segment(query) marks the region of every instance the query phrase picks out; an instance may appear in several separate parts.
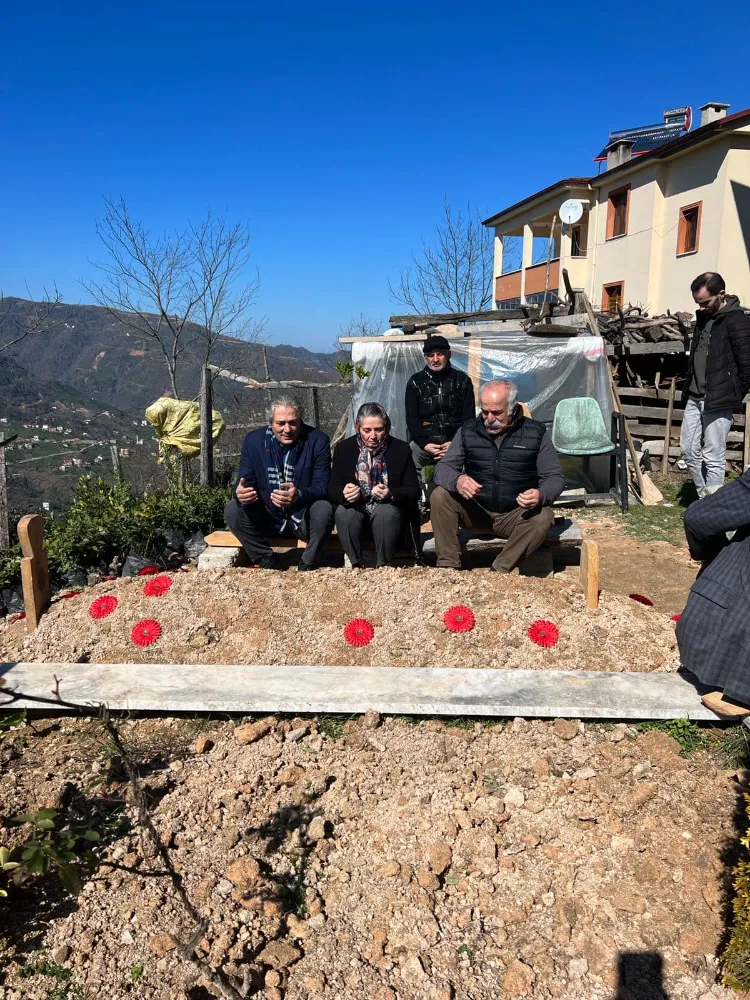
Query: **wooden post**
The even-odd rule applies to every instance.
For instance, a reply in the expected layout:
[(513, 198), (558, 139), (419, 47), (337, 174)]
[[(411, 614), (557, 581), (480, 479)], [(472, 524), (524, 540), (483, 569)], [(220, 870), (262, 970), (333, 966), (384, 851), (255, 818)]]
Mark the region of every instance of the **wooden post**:
[(310, 388), (312, 408), (312, 423), (314, 427), (319, 428), (320, 426), (320, 419), (319, 404), (318, 389), (314, 386)]
[(671, 437), (673, 411), (675, 395), (676, 379), (673, 378), (670, 389), (668, 401), (664, 441), (664, 448), (661, 465), (661, 470), (663, 474), (669, 472), (669, 452)]
[(593, 610), (598, 608), (599, 604), (599, 554), (597, 542), (584, 539), (581, 546), (580, 567), (579, 580), (586, 600), (587, 608)]
[(750, 394), (745, 401), (744, 413), (745, 417), (743, 452), (743, 472), (750, 467)]
[(200, 399), (199, 407), (200, 411), (200, 483), (204, 486), (211, 486), (213, 482), (214, 465), (213, 460), (213, 417), (211, 373), (205, 365), (201, 370)]
[(113, 469), (116, 478), (121, 479), (122, 477), (122, 470), (119, 450), (117, 444), (112, 444), (110, 447), (110, 452)]
[(37, 514), (24, 516), (19, 522), (17, 529), (22, 551), (21, 568), (22, 586), (28, 632), (35, 630), (43, 613), (50, 601), (51, 594), (50, 579), (46, 554), (44, 548), (44, 518)]
[(5, 551), (9, 549), (10, 545), (8, 514), (9, 510), (7, 486), (7, 477), (5, 451), (5, 435), (0, 432), (0, 551)]
[(480, 337), (472, 337), (469, 341), (468, 350), (467, 373), (473, 384), (476, 405), (479, 405), (479, 400), (481, 385), (481, 362), (482, 342)]

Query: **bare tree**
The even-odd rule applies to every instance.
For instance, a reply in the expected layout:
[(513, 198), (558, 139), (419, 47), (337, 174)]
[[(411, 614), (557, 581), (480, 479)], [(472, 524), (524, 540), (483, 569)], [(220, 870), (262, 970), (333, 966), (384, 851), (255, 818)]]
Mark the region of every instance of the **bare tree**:
[[(372, 319), (361, 312), (358, 317), (353, 317), (345, 324), (340, 324), (340, 336), (345, 337), (367, 337), (380, 336), (383, 332), (384, 324), (382, 319)], [(336, 344), (335, 350), (340, 350), (340, 345)]]
[(54, 310), (62, 302), (62, 297), (55, 285), (51, 294), (45, 288), (42, 302), (34, 302), (28, 284), (26, 288), (30, 300), (24, 303), (21, 309), (0, 294), (0, 355), (28, 337), (52, 332), (55, 324)]
[(422, 240), (421, 253), (412, 255), (412, 265), (402, 271), (396, 284), (388, 283), (391, 297), (417, 313), (452, 312), (470, 312), (484, 310), (491, 304), (493, 295), (493, 241), (491, 231), (482, 225), (480, 213), (468, 205), (465, 211), (452, 209), (446, 198), (444, 204), (443, 215), (436, 227), (436, 234), (433, 241)]
[(233, 223), (208, 211), (204, 219), (197, 224), (189, 224), (184, 230), (153, 237), (143, 224), (133, 219), (124, 200), (105, 199), (105, 216), (97, 225), (97, 232), (108, 254), (108, 261), (95, 265), (104, 277), (83, 287), (126, 329), (153, 340), (163, 355), (174, 395), (178, 396), (178, 376), (185, 353), (206, 365), (222, 339), (247, 342), (259, 339), (263, 323), (249, 319), (248, 311), (259, 290), (258, 271), (251, 267), (252, 254), (248, 228), (241, 222)]

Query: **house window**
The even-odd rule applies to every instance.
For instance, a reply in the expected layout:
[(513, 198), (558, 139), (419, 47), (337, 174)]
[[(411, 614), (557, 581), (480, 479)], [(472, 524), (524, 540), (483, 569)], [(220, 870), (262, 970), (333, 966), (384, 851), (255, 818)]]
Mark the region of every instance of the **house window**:
[(699, 246), (700, 225), (702, 209), (702, 202), (680, 208), (678, 227), (677, 255), (696, 253)]
[(630, 186), (616, 190), (610, 193), (608, 200), (607, 227), (606, 238), (610, 239), (626, 235), (628, 226)]
[(610, 283), (603, 286), (602, 307), (604, 312), (611, 314), (616, 314), (623, 304), (624, 286), (624, 282)]
[(571, 241), (571, 257), (581, 258), (586, 256), (585, 241), (584, 234), (582, 226), (573, 226), (570, 231)]

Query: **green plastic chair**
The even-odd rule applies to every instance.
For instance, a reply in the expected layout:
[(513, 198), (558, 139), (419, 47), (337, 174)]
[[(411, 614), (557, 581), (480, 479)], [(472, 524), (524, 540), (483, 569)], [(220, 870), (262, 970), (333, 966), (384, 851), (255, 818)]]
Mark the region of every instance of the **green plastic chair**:
[(578, 397), (561, 400), (557, 405), (555, 412), (552, 433), (553, 444), (558, 453), (565, 455), (586, 456), (606, 454), (615, 451), (616, 445), (606, 427), (599, 404), (593, 397)]

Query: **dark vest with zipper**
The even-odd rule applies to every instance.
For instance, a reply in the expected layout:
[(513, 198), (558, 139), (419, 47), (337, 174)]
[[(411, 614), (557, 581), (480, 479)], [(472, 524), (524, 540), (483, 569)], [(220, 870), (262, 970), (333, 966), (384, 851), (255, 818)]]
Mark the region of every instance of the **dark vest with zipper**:
[(516, 496), (527, 489), (538, 488), (537, 458), (542, 439), (546, 429), (544, 423), (522, 416), (509, 427), (498, 446), (486, 431), (481, 417), (464, 423), (461, 430), (464, 453), (464, 470), (466, 474), (481, 484), (482, 489), (476, 500), (483, 507), (492, 512), (506, 512), (516, 508)]
[(441, 444), (451, 440), (461, 425), (463, 413), (463, 385), (469, 379), (467, 375), (451, 366), (447, 375), (435, 378), (427, 369), (417, 373), (412, 378), (412, 382), (417, 391), (419, 399), (419, 419), (427, 431), (429, 443)]

